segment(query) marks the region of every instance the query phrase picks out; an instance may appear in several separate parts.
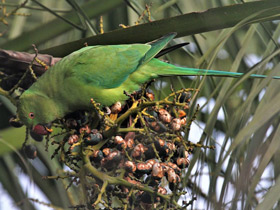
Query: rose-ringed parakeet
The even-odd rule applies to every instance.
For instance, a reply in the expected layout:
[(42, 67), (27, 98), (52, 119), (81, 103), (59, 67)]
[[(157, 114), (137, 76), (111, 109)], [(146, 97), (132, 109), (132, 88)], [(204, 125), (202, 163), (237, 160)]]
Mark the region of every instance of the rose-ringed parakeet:
[[(92, 109), (91, 97), (97, 102), (105, 106), (109, 106), (118, 101), (125, 101), (128, 97), (124, 94), (124, 90), (129, 93), (139, 89), (140, 85), (150, 80), (161, 76), (184, 75), (201, 75), (220, 76), (237, 77), (243, 75), (242, 73), (234, 73), (230, 72), (179, 67), (167, 63), (154, 58), (176, 35), (176, 33), (171, 33), (155, 41), (145, 44), (108, 45), (106, 46), (88, 46), (76, 51), (65, 57), (53, 66), (45, 73), (27, 90), (20, 96), (17, 108), (18, 117), (27, 127), (32, 128), (36, 127), (41, 129), (41, 133), (45, 134), (43, 125), (51, 122), (56, 119), (62, 118), (67, 114), (79, 110), (87, 110)], [(251, 74), (251, 77), (262, 78), (267, 76)]]

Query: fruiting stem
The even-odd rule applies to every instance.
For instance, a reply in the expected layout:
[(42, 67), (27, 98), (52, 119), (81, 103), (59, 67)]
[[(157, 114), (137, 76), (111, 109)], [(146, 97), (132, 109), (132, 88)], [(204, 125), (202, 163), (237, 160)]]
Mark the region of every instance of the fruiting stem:
[(102, 196), (105, 192), (106, 190), (107, 185), (108, 187), (108, 181), (104, 181), (106, 182), (103, 182), (103, 184), (99, 194), (98, 193), (98, 198), (97, 199), (92, 206), (95, 207), (96, 207), (97, 204), (101, 202)]
[[(113, 177), (106, 174), (98, 170), (93, 166), (91, 164), (88, 155), (83, 155), (84, 166), (88, 172), (89, 172), (97, 179), (108, 184), (119, 185), (129, 188), (134, 188), (151, 194), (162, 198), (169, 201), (170, 200), (170, 196), (168, 195), (164, 195), (160, 193), (156, 192), (152, 189), (148, 187), (138, 184), (133, 184), (121, 178), (117, 177)], [(179, 210), (181, 208), (176, 202), (174, 199), (172, 202)]]

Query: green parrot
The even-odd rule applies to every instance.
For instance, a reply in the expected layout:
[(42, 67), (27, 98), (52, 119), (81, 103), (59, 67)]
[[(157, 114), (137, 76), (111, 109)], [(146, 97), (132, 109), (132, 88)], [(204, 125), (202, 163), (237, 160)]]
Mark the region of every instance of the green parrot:
[[(130, 93), (139, 89), (142, 84), (150, 80), (161, 76), (184, 75), (204, 75), (217, 76), (240, 77), (243, 73), (236, 73), (221, 71), (179, 67), (159, 60), (154, 58), (176, 35), (176, 33), (170, 33), (155, 41), (145, 44), (110, 45), (104, 46), (88, 46), (76, 51), (65, 57), (53, 66), (45, 73), (27, 90), (20, 96), (17, 107), (17, 113), (20, 120), (29, 128), (37, 131), (41, 134), (47, 134), (47, 129), (44, 125), (57, 119), (62, 118), (67, 114), (79, 110), (87, 110), (92, 109), (91, 98), (104, 106), (109, 106), (118, 101), (123, 102), (128, 98), (123, 91)], [(267, 77), (264, 75), (258, 75), (252, 74), (251, 77), (260, 78)], [(273, 78), (279, 79), (278, 76)]]

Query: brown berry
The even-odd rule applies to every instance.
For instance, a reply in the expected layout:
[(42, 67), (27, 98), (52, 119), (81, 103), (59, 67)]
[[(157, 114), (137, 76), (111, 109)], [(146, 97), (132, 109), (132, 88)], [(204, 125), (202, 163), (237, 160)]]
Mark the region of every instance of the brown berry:
[(91, 130), (88, 125), (85, 125), (85, 126), (79, 129), (80, 134), (85, 133), (85, 134), (89, 134), (91, 131)]
[(153, 165), (152, 172), (152, 176), (156, 178), (161, 179), (164, 175), (164, 171), (162, 165), (160, 163), (156, 163)]
[(142, 155), (146, 150), (146, 149), (143, 144), (139, 143), (139, 145), (138, 143), (132, 152), (132, 157), (136, 158), (140, 158)]
[(15, 116), (11, 117), (9, 120), (9, 124), (14, 127), (17, 128), (19, 128), (23, 126), (23, 123)]
[(167, 110), (163, 109), (159, 109), (158, 113), (159, 111), (159, 118), (162, 122), (166, 123), (170, 123), (171, 122), (171, 118), (172, 118), (170, 114)]
[(77, 142), (79, 138), (79, 136), (75, 134), (70, 136), (69, 136), (68, 140), (68, 144), (71, 145)]
[(131, 172), (135, 172), (136, 170), (136, 164), (134, 162), (130, 161), (126, 161), (124, 165), (124, 166), (126, 170), (126, 171)]
[(189, 161), (188, 158), (177, 158), (176, 162), (178, 166), (178, 167), (183, 168), (187, 167), (189, 165)]
[(170, 125), (172, 130), (175, 131), (179, 131), (181, 128), (181, 119), (177, 118), (173, 118), (175, 119), (172, 119), (171, 125)]
[(37, 156), (37, 150), (36, 146), (29, 144), (31, 145), (27, 145), (24, 147), (24, 151), (27, 157), (27, 158), (31, 159), (35, 159)]

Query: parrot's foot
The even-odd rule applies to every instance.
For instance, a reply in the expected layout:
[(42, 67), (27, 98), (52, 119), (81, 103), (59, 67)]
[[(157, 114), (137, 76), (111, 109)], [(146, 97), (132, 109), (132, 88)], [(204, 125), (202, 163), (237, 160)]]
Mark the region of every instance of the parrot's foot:
[(110, 115), (111, 113), (111, 109), (107, 106), (103, 108), (105, 109), (104, 110), (106, 115)]
[(118, 115), (117, 113), (115, 114), (111, 113), (109, 117), (112, 121), (115, 121), (117, 119)]
[[(112, 120), (110, 115), (110, 117), (106, 115), (104, 122), (105, 128), (106, 131), (115, 126), (116, 126), (115, 119), (113, 118)], [(117, 117), (116, 118), (117, 120)]]

